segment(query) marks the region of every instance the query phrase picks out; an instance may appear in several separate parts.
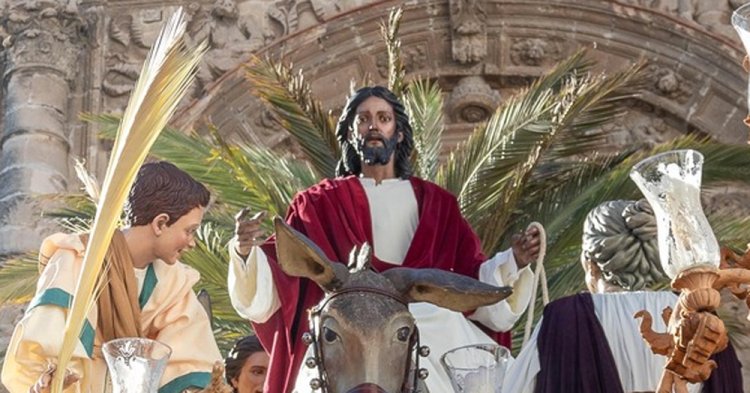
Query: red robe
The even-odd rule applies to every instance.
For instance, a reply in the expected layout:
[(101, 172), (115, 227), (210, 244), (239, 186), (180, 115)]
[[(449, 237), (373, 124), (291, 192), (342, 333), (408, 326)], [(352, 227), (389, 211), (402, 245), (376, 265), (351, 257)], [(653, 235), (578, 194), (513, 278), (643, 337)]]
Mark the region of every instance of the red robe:
[[(365, 191), (357, 177), (351, 176), (345, 178), (327, 179), (296, 195), (287, 213), (286, 222), (294, 228), (307, 236), (324, 251), (330, 260), (346, 263), (353, 248), (367, 242), (374, 248), (370, 212)], [(480, 265), (487, 259), (481, 251), (480, 241), (466, 220), (462, 217), (455, 196), (435, 184), (414, 177), (410, 179), (418, 203), (419, 221), (412, 241), (401, 266), (415, 268), (438, 268), (477, 278)], [(309, 329), (307, 311), (323, 298), (323, 291), (313, 282), (285, 275), (276, 262), (275, 244), (272, 238), (261, 247), (267, 256), (279, 297), (281, 306), (266, 323), (253, 323), (254, 330), (263, 345), (271, 354), (265, 392), (291, 392), (307, 347), (301, 342), (301, 335)], [(372, 266), (380, 272), (395, 266), (378, 260), (373, 256)], [(510, 344), (510, 335), (504, 332), (498, 341), (506, 346)]]

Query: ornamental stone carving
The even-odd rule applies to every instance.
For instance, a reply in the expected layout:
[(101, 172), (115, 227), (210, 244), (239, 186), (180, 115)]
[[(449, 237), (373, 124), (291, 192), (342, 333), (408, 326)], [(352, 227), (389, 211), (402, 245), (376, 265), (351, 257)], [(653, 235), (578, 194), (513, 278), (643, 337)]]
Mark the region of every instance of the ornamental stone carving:
[(72, 82), (73, 71), (79, 54), (77, 50), (70, 50), (71, 45), (76, 45), (83, 40), (86, 32), (86, 24), (79, 14), (75, 2), (64, 2), (49, 0), (14, 1), (13, 5), (6, 4), (6, 8), (0, 11), (0, 33), (5, 53), (5, 78), (9, 72), (26, 67), (46, 67), (61, 73), (68, 82)]
[(162, 8), (148, 8), (136, 10), (129, 14), (119, 15), (113, 15), (107, 18), (106, 34), (108, 39), (105, 60), (105, 70), (101, 85), (102, 90), (108, 97), (116, 99), (107, 106), (111, 109), (120, 109), (125, 107), (127, 95), (131, 91), (140, 72), (147, 53), (156, 38), (163, 22), (169, 14), (175, 11), (177, 7), (164, 7)]
[(561, 59), (562, 47), (562, 43), (558, 42), (554, 42), (539, 38), (517, 38), (512, 41), (510, 57), (513, 65), (538, 67), (544, 64), (555, 62)]
[(273, 37), (272, 33), (263, 31), (263, 26), (255, 23), (240, 13), (237, 2), (233, 0), (217, 0), (209, 7), (200, 6), (196, 3), (191, 4), (190, 9), (192, 16), (187, 28), (188, 33), (195, 44), (206, 40), (210, 48), (204, 57), (197, 76), (200, 87), (204, 87), (234, 67), (240, 62), (247, 58), (253, 52), (265, 45), (268, 40)]
[(450, 0), (450, 16), (452, 40), (452, 56), (455, 61), (462, 64), (471, 64), (476, 63), (484, 59), (487, 53), (486, 13), (483, 7), (481, 0)]
[(461, 79), (451, 93), (447, 102), (447, 107), (452, 120), (455, 122), (472, 123), (477, 123), (487, 120), (494, 112), (501, 102), (501, 97), (499, 92), (493, 90), (481, 76), (469, 76)]
[(653, 9), (669, 14), (674, 15), (686, 20), (692, 21), (702, 26), (709, 31), (723, 35), (736, 40), (736, 35), (730, 23), (732, 11), (748, 2), (748, 0), (617, 0), (624, 3), (636, 5), (641, 7)]
[(274, 3), (267, 11), (267, 14), (274, 24), (274, 34), (277, 38), (318, 24), (336, 15), (372, 2), (367, 0), (279, 0)]
[(669, 125), (669, 121), (665, 121), (665, 115), (649, 105), (641, 102), (633, 102), (633, 106), (629, 108), (624, 115), (613, 122), (604, 126), (606, 133), (609, 142), (618, 149), (629, 148), (646, 149), (680, 136), (682, 133)]
[(670, 99), (682, 104), (686, 103), (693, 93), (693, 85), (686, 80), (672, 69), (656, 64), (648, 65), (645, 71), (648, 89), (656, 94)]
[[(427, 46), (423, 44), (421, 45), (415, 45), (402, 48), (402, 63), (406, 72), (408, 73), (417, 72), (426, 68), (428, 64)], [(388, 58), (387, 53), (384, 51), (376, 56), (376, 66), (380, 77), (387, 78), (388, 74)]]

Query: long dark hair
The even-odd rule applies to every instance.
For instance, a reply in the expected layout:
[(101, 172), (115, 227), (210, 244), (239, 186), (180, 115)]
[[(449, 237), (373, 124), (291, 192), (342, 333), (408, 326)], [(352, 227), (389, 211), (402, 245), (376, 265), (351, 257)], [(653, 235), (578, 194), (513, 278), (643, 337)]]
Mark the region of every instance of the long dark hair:
[(224, 361), (225, 373), (225, 378), (227, 382), (232, 388), (234, 393), (237, 393), (237, 389), (232, 385), (232, 380), (238, 377), (246, 360), (253, 354), (259, 352), (263, 352), (264, 350), (256, 336), (246, 336), (236, 342), (232, 348), (228, 353)]
[(336, 170), (336, 176), (360, 175), (362, 166), (360, 157), (355, 148), (349, 140), (349, 132), (352, 131), (357, 108), (369, 97), (377, 97), (385, 100), (390, 104), (394, 112), (396, 124), (396, 132), (403, 133), (403, 139), (397, 144), (395, 152), (394, 163), (396, 176), (406, 180), (412, 173), (410, 158), (412, 150), (414, 146), (413, 133), (408, 116), (403, 105), (392, 91), (382, 86), (363, 87), (349, 97), (337, 124), (336, 133), (337, 139), (341, 147), (342, 156), (338, 163)]

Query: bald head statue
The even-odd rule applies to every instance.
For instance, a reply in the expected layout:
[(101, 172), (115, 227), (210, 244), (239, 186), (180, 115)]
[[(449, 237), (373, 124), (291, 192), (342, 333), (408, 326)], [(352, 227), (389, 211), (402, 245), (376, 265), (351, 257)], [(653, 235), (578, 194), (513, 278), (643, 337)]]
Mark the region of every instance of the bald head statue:
[(652, 209), (646, 199), (637, 201), (617, 200), (603, 203), (592, 210), (584, 222), (581, 259), (586, 276), (586, 282), (590, 291), (596, 293), (619, 291), (623, 290), (634, 291), (643, 289), (653, 284), (667, 279), (660, 265), (658, 249), (656, 223)]

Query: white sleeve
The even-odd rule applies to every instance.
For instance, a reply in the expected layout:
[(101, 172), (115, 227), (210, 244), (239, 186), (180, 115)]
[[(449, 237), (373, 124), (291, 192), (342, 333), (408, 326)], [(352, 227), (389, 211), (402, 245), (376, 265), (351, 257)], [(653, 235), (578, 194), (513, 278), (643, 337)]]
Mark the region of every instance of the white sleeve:
[(469, 318), (477, 321), (495, 331), (509, 331), (524, 312), (528, 306), (531, 296), (533, 280), (533, 274), (529, 266), (518, 271), (512, 249), (498, 253), (492, 258), (483, 263), (479, 270), (479, 281), (497, 286), (513, 286), (513, 294), (504, 300), (492, 305), (480, 307)]
[(260, 323), (266, 322), (280, 307), (280, 301), (274, 283), (272, 274), (267, 257), (260, 247), (253, 247), (245, 262), (236, 251), (236, 239), (232, 239), (228, 244), (230, 259), (227, 281), (231, 304), (239, 315), (253, 322)]
[(541, 318), (532, 333), (529, 340), (524, 346), (519, 354), (508, 367), (502, 387), (502, 393), (532, 393), (535, 388), (537, 375), (540, 371), (539, 355), (537, 345), (538, 336), (542, 322)]

